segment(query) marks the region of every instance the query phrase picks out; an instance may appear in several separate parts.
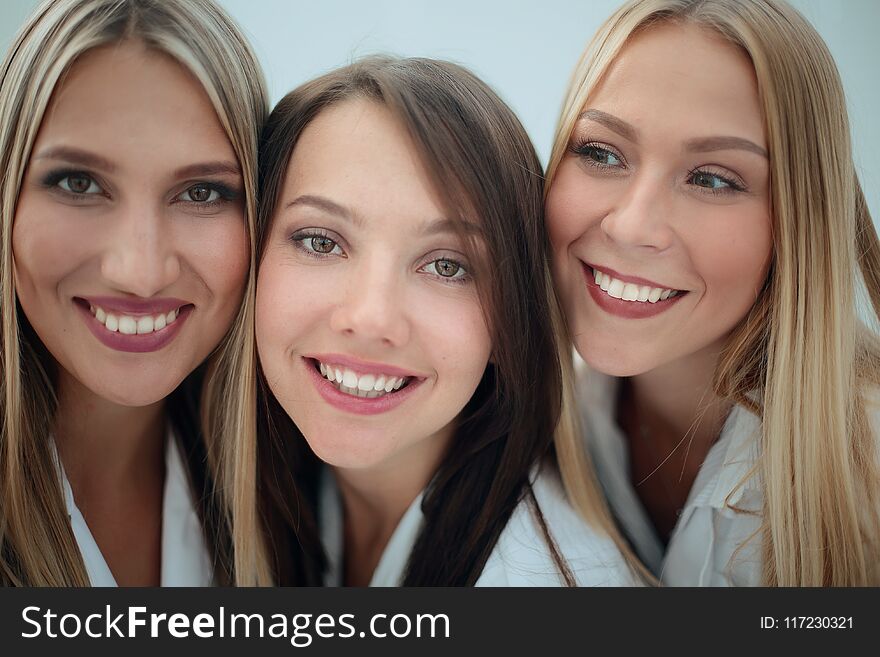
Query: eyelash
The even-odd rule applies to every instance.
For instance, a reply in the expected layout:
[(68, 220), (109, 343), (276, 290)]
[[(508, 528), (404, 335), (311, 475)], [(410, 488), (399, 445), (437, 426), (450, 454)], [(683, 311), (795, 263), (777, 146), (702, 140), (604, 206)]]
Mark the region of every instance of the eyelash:
[[(569, 150), (589, 166), (601, 171), (617, 169), (621, 167), (626, 168), (625, 161), (621, 154), (607, 145), (589, 140), (574, 143)], [(701, 166), (688, 171), (687, 181), (692, 181), (695, 176), (702, 175), (716, 178), (724, 183), (727, 187), (711, 188), (700, 185), (693, 185), (703, 193), (715, 196), (741, 192), (745, 192), (746, 188), (743, 182), (729, 175), (705, 166)], [(618, 160), (621, 164), (615, 165), (599, 162), (589, 155), (598, 152), (612, 156)]]
[[(97, 177), (85, 171), (73, 169), (63, 169), (50, 172), (42, 179), (43, 186), (61, 194), (74, 201), (83, 201), (90, 197), (103, 196), (107, 195)], [(222, 183), (205, 181), (198, 181), (190, 184), (179, 194), (175, 196), (174, 202), (186, 204), (200, 212), (208, 212), (228, 202), (237, 200), (240, 196), (240, 192)], [(80, 177), (88, 179), (92, 185), (98, 187), (99, 192), (76, 192), (62, 188), (60, 184), (65, 178)], [(197, 188), (204, 188), (217, 194), (217, 198), (209, 201), (199, 201), (180, 199), (180, 197)]]
[[(309, 257), (317, 259), (323, 259), (333, 256), (347, 257), (339, 244), (339, 240), (335, 238), (326, 229), (310, 228), (297, 231), (290, 236), (289, 240), (296, 248)], [(444, 254), (425, 262), (419, 267), (418, 271), (423, 272), (445, 283), (460, 285), (470, 282), (472, 278), (465, 264), (453, 256)], [(436, 266), (434, 273), (425, 270), (428, 266), (440, 262), (448, 262), (460, 268), (453, 277), (445, 277), (436, 272)], [(321, 252), (307, 246), (307, 240), (317, 239), (327, 239), (334, 245), (330, 252)], [(340, 249), (341, 253), (332, 253), (336, 248)], [(459, 272), (463, 275), (458, 276)]]

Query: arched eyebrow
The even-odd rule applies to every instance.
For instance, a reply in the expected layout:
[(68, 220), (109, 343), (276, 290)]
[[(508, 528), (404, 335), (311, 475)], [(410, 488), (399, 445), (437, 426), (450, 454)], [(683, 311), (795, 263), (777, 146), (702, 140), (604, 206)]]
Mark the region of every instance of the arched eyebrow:
[(334, 201), (326, 197), (318, 195), (306, 194), (299, 196), (286, 204), (284, 210), (294, 207), (301, 206), (311, 207), (343, 219), (357, 226), (362, 226), (363, 222), (362, 218), (349, 208)]
[(697, 138), (689, 140), (685, 143), (685, 150), (688, 152), (708, 152), (724, 150), (743, 150), (755, 153), (767, 159), (769, 159), (766, 149), (747, 139), (733, 136), (715, 136), (713, 137)]
[(425, 223), (419, 232), (425, 236), (435, 235), (447, 233), (458, 233), (461, 229), (465, 234), (474, 235), (480, 237), (484, 236), (483, 228), (478, 224), (465, 220), (457, 220), (446, 218), (440, 218)]
[(623, 120), (615, 116), (596, 109), (587, 109), (578, 115), (578, 120), (588, 119), (601, 124), (632, 142), (638, 142), (639, 131), (634, 126)]
[(114, 172), (117, 168), (116, 164), (109, 160), (99, 155), (81, 149), (63, 146), (57, 146), (42, 151), (34, 156), (35, 160), (49, 159), (62, 161), (77, 166), (81, 166), (102, 171), (108, 173)]
[[(769, 160), (766, 149), (752, 141), (741, 137), (731, 136), (711, 136), (690, 139), (685, 142), (684, 147), (685, 152), (698, 153), (725, 150), (743, 150), (757, 154)], [(620, 118), (605, 112), (593, 108), (580, 113), (578, 120), (588, 119), (604, 126), (634, 143), (639, 143), (639, 132), (636, 127)]]

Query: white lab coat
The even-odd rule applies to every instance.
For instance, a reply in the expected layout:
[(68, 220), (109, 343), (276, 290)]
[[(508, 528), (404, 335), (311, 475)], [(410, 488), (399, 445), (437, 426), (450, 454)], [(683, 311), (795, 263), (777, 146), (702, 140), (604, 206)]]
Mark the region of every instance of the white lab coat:
[(599, 479), (608, 498), (611, 509), (644, 564), (667, 586), (757, 586), (761, 580), (761, 517), (763, 497), (759, 476), (749, 473), (757, 458), (761, 426), (759, 419), (745, 408), (736, 405), (725, 422), (719, 439), (711, 448), (698, 474), (665, 550), (631, 482), (626, 438), (616, 422), (616, 403), (619, 379), (590, 370), (585, 367), (579, 371), (577, 393), (587, 441)]
[[(560, 553), (565, 559), (579, 586), (624, 586), (634, 584), (634, 579), (613, 541), (589, 527), (569, 504), (557, 475), (546, 466), (533, 480), (533, 489), (537, 502)], [(552, 587), (565, 585), (532, 510), (527, 502), (521, 502), (515, 509), (492, 552), (475, 586), (535, 586)], [(401, 586), (406, 566), (424, 520), (421, 508), (423, 492), (410, 505), (390, 538), (371, 579), (370, 586), (385, 587)], [(334, 478), (326, 469), (321, 482), (319, 517), (322, 540), (330, 564), (324, 583), (329, 586), (342, 586), (343, 514), (341, 498)]]
[[(166, 477), (164, 486), (162, 516), (161, 561), (160, 586), (211, 586), (213, 582), (213, 570), (202, 527), (196, 511), (194, 501), (178, 443), (170, 430), (166, 439)], [(76, 505), (71, 487), (60, 461), (57, 459), (64, 497), (73, 532), (85, 564), (91, 585), (95, 587), (115, 587), (117, 584), (82, 514)]]

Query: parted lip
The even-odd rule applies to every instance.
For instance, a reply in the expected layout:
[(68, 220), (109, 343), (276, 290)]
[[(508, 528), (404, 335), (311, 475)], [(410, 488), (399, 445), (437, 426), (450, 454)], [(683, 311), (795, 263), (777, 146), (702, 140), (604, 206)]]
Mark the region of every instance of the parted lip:
[(623, 274), (603, 265), (597, 265), (581, 261), (588, 278), (592, 278), (592, 270), (596, 270), (621, 281), (634, 284), (655, 288), (670, 289), (675, 290), (675, 287), (640, 277)]
[(97, 306), (108, 312), (115, 312), (134, 316), (166, 313), (191, 304), (190, 302), (176, 298), (156, 298), (144, 299), (124, 297), (95, 296), (74, 297), (91, 306)]
[(401, 377), (409, 377), (423, 379), (428, 377), (421, 374), (395, 366), (388, 364), (373, 362), (346, 355), (335, 353), (320, 353), (316, 354), (305, 354), (304, 357), (327, 364), (339, 365), (350, 369), (362, 374), (383, 374)]

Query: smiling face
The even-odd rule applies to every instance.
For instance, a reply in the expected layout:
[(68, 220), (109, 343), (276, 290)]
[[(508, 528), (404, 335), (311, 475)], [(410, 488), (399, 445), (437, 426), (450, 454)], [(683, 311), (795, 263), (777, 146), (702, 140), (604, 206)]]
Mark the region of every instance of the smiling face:
[(27, 318), (60, 367), (61, 378), (70, 377), (100, 397), (121, 405), (142, 406), (163, 399), (210, 354), (225, 334), (240, 303), (249, 258), (242, 201), (242, 180), (235, 154), (201, 85), (176, 62), (133, 41), (94, 49), (77, 60), (57, 88), (43, 119), (22, 185), (13, 228), (16, 292)]
[(272, 392), (321, 459), (340, 468), (365, 468), (437, 461), (451, 435), (455, 419), (473, 394), (485, 370), (491, 350), (490, 336), (459, 237), (445, 218), (442, 206), (407, 134), (385, 107), (367, 100), (349, 100), (322, 111), (304, 131), (294, 147), (259, 270), (256, 313), (257, 340), (262, 367)]
[(573, 131), (567, 152), (559, 164), (546, 204), (547, 219), (554, 255), (554, 272), (577, 349), (588, 364), (605, 373), (622, 376), (639, 374), (709, 349), (716, 352), (753, 305), (767, 277), (771, 256), (770, 181), (762, 113), (753, 69), (747, 56), (715, 33), (695, 26), (666, 24), (650, 28), (629, 41), (588, 100)]

